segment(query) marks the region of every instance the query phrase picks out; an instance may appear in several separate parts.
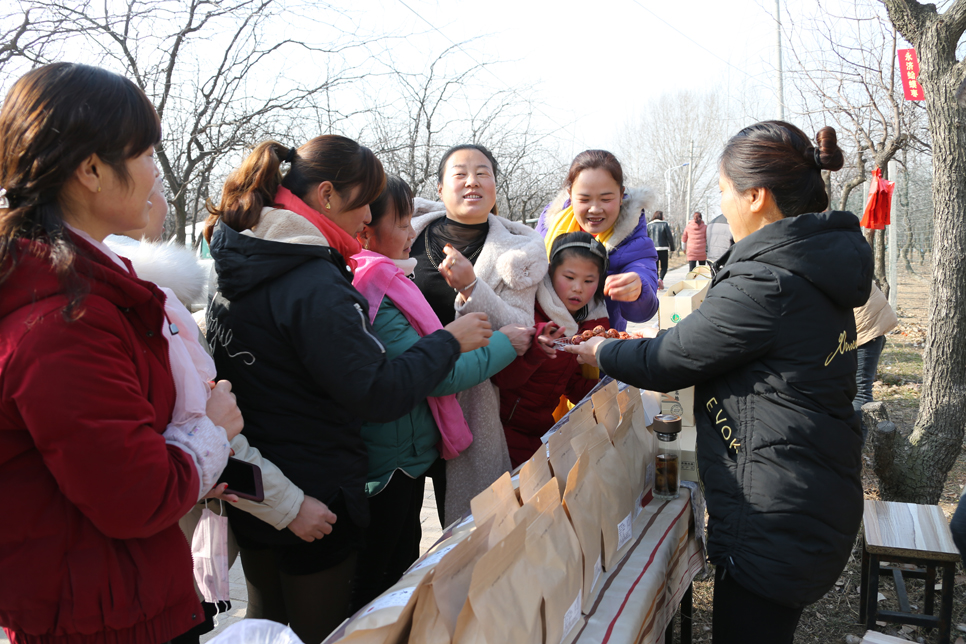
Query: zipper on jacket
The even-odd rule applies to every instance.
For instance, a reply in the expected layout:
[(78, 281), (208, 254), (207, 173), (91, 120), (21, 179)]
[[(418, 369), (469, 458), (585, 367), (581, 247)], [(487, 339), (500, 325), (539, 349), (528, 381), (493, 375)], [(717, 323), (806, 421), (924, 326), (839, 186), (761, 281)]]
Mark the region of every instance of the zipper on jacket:
[(508, 423), (512, 418), (518, 405), (522, 399), (522, 397), (518, 397), (516, 400), (506, 421)]
[(371, 338), (377, 345), (382, 353), (385, 354), (386, 350), (384, 346), (379, 339), (368, 330), (365, 320), (365, 315), (361, 307), (358, 303), (353, 303), (353, 305), (359, 314), (362, 325), (363, 332)]

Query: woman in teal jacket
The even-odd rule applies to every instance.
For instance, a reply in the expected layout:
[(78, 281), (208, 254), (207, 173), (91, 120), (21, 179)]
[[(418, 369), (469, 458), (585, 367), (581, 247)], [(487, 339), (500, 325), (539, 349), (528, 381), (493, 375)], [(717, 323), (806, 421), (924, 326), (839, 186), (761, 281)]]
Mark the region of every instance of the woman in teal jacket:
[[(510, 324), (494, 333), (487, 347), (462, 354), (451, 371), (426, 400), (419, 404), (407, 415), (389, 423), (366, 423), (361, 427), (369, 458), (367, 488), (370, 504), (371, 525), (367, 528), (365, 549), (360, 555), (352, 608), (358, 610), (393, 584), (418, 557), (421, 532), (419, 517), (422, 504), (426, 472), (440, 459), (454, 458), (472, 442), (472, 436), (454, 394), (486, 381), (527, 350), (533, 330)], [(358, 264), (353, 284), (367, 298), (372, 326), (384, 345), (388, 360), (406, 351), (422, 337), (442, 327), (437, 316), (411, 279), (417, 261), (408, 257), (416, 233), (411, 226), (413, 197), (409, 186), (400, 178), (389, 176), (383, 193), (371, 206), (371, 220), (359, 238), (365, 249), (354, 257)]]

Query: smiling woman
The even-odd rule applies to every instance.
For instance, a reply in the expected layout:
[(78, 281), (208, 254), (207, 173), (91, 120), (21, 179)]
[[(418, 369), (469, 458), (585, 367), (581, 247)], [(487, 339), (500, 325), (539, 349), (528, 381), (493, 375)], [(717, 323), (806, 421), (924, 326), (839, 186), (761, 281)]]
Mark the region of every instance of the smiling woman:
[[(534, 300), (537, 288), (547, 271), (547, 259), (540, 236), (528, 226), (496, 216), (496, 190), (499, 168), (493, 155), (482, 145), (468, 144), (453, 147), (443, 155), (438, 168), (438, 193), (442, 203), (419, 202), (425, 214), (412, 219), (417, 236), (411, 249), (416, 261), (415, 282), (444, 326), (459, 316), (476, 312), (487, 314), (494, 328), (515, 324), (531, 327), (534, 323)], [(493, 386), (487, 381), (460, 394), (460, 403), (474, 438), (472, 445), (459, 456), (444, 463), (438, 461), (431, 472), (443, 526), (457, 519), (469, 508), (470, 499), (510, 469), (510, 460), (499, 418), (499, 400)]]
[(156, 174), (152, 151), (161, 134), (158, 116), (144, 93), (128, 79), (95, 67), (58, 62), (33, 70), (15, 83), (0, 109), (0, 264), (0, 428), (0, 489), (6, 490), (0, 546), (0, 623), (13, 642), (167, 642), (205, 621), (192, 582), (190, 548), (176, 523), (215, 483), (229, 457), (228, 439), (242, 429), (225, 382), (212, 391), (198, 377), (194, 359), (204, 352), (166, 316), (164, 293), (152, 283), (142, 280), (102, 242), (106, 236), (145, 226)]
[(606, 247), (611, 262), (604, 284), (604, 288), (611, 327), (621, 331), (626, 329), (627, 322), (646, 322), (657, 310), (657, 252), (647, 233), (647, 224), (644, 209), (648, 201), (648, 191), (639, 189), (624, 189), (622, 166), (612, 153), (601, 150), (587, 150), (576, 156), (569, 170), (564, 189), (540, 216), (536, 229), (544, 236), (548, 254), (559, 235), (582, 230), (592, 235)]

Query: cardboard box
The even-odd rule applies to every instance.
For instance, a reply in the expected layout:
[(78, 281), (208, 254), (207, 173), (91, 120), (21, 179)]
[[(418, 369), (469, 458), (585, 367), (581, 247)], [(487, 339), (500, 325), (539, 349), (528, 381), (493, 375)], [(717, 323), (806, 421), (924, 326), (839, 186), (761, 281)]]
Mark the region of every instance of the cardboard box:
[(706, 279), (698, 279), (694, 280), (684, 280), (668, 288), (666, 292), (659, 296), (659, 317), (661, 329), (667, 329), (674, 326), (690, 313), (698, 308), (705, 298), (711, 282)]
[(699, 279), (712, 279), (711, 267), (704, 265), (700, 265), (691, 270), (685, 277), (686, 280)]
[(673, 414), (681, 417), (683, 427), (692, 427), (695, 425), (694, 412), (694, 386), (661, 394), (661, 414)]
[(683, 428), (679, 438), (681, 448), (680, 473), (681, 480), (688, 481), (699, 482), (699, 475), (696, 456), (696, 428), (692, 426)]

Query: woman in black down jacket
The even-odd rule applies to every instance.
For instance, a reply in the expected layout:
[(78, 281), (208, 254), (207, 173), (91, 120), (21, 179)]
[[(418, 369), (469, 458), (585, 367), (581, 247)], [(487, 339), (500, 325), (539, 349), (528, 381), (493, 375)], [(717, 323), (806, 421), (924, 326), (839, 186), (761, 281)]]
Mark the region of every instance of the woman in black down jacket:
[(317, 644), (346, 617), (357, 558), (369, 520), (366, 449), (360, 432), (363, 421), (387, 422), (404, 415), (425, 399), (450, 371), (460, 354), (486, 345), (491, 334), (485, 314), (472, 314), (420, 339), (410, 349), (390, 361), (369, 323), (367, 300), (352, 286), (354, 255), (362, 250), (355, 236), (371, 220), (369, 204), (379, 196), (386, 182), (383, 168), (370, 150), (345, 137), (329, 135), (316, 137), (295, 150), (273, 142), (261, 143), (226, 181), (220, 205), (212, 207), (205, 233), (215, 262), (218, 289), (207, 311), (207, 337), (221, 378), (231, 374), (238, 405), (245, 415), (249, 442), (296, 484), (317, 509), (313, 522), (297, 536), (290, 526), (280, 530), (248, 513), (229, 508), (229, 517), (239, 544), (248, 590), (248, 616), (288, 623), (304, 643)]
[(863, 492), (860, 479), (861, 431), (850, 402), (855, 392), (856, 332), (851, 309), (862, 305), (869, 296), (873, 269), (871, 249), (861, 235), (857, 217), (847, 212), (823, 212), (829, 203), (820, 170), (838, 170), (844, 163), (832, 127), (819, 130), (816, 149), (801, 130), (785, 122), (769, 121), (745, 128), (729, 141), (720, 160), (722, 207), (735, 241), (700, 308), (655, 340), (591, 341), (570, 349), (614, 378), (661, 392), (694, 385), (699, 467), (706, 491), (709, 516), (708, 554), (716, 568), (713, 619), (713, 642), (790, 644), (802, 610), (831, 588), (848, 560), (862, 515)]

